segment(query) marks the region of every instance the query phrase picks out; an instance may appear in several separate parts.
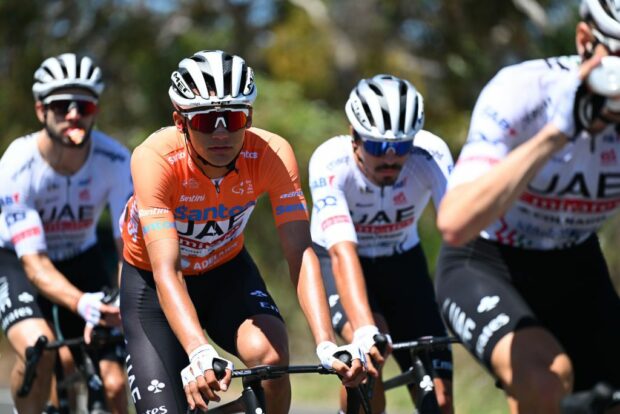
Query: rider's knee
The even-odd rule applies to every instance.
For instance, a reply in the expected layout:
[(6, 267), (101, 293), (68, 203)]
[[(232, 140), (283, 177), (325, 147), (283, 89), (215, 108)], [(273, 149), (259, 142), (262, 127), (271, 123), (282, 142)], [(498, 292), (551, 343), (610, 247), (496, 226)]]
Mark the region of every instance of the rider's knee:
[(115, 374), (108, 375), (103, 378), (104, 386), (107, 396), (114, 397), (125, 393), (125, 388), (126, 384), (123, 376)]
[(255, 349), (255, 360), (257, 360), (259, 364), (264, 365), (287, 365), (289, 360), (288, 349), (279, 349), (273, 346), (270, 342), (265, 341), (265, 342)]
[(277, 341), (271, 341), (260, 335), (247, 335), (244, 339), (243, 350), (239, 349), (242, 358), (246, 364), (255, 365), (287, 365), (289, 362), (289, 353), (286, 343), (280, 343)]
[(569, 358), (565, 353), (556, 357), (551, 365), (551, 371), (557, 375), (560, 381), (565, 395), (571, 392), (573, 388), (574, 382), (574, 373), (572, 364)]
[(527, 406), (536, 407), (541, 412), (556, 412), (562, 398), (567, 395), (570, 391), (567, 387), (568, 384), (572, 384), (572, 370), (559, 372), (547, 369), (532, 372), (528, 379), (520, 384), (515, 384), (514, 395), (517, 401), (521, 402), (528, 401)]

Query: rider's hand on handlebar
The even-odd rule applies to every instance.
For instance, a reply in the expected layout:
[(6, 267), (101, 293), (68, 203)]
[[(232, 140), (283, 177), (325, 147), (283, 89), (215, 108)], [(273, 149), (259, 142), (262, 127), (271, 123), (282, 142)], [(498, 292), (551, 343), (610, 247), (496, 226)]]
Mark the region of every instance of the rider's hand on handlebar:
[[(233, 366), (232, 362), (220, 357), (211, 345), (206, 344), (200, 346), (191, 352), (189, 356), (190, 364), (181, 371), (181, 375), (184, 389), (188, 403), (191, 409), (197, 407), (203, 411), (207, 410), (207, 401), (220, 401), (220, 397), (214, 392), (219, 391), (226, 391), (231, 381)], [(221, 380), (218, 380), (213, 369), (213, 362), (217, 359), (224, 362), (226, 366), (225, 375)]]
[[(324, 341), (319, 344), (316, 349), (316, 353), (323, 367), (334, 370), (340, 375), (343, 385), (350, 388), (357, 387), (365, 378), (365, 359), (363, 354), (357, 345), (353, 344), (338, 346), (332, 342), (328, 341)], [(350, 367), (338, 359), (336, 355), (343, 352), (348, 353), (351, 357), (351, 365)]]
[(79, 300), (77, 306), (77, 312), (86, 322), (86, 326), (84, 332), (84, 337), (86, 344), (90, 343), (93, 328), (98, 325), (116, 327), (120, 326), (120, 311), (118, 307), (105, 304), (102, 301), (105, 295), (103, 292), (87, 292), (82, 295)]
[(382, 335), (387, 341), (387, 343), (381, 345), (386, 348), (383, 354), (377, 345), (375, 338), (380, 334), (378, 328), (373, 325), (366, 325), (355, 330), (354, 334), (353, 341), (366, 355), (366, 365), (369, 375), (377, 378), (379, 374), (379, 370), (385, 361), (385, 357), (391, 352), (391, 339), (389, 335)]

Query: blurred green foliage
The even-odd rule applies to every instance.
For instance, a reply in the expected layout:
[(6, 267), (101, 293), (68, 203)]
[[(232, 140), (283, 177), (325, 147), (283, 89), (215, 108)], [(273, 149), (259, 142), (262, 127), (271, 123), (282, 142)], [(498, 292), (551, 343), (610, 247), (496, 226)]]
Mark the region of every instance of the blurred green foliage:
[[(426, 128), (444, 138), (456, 157), (465, 138), (471, 110), (481, 87), (504, 65), (532, 58), (574, 53), (574, 29), (577, 18), (577, 1), (541, 0), (537, 2), (480, 0), (93, 0), (0, 0), (0, 151), (4, 150), (13, 139), (40, 127), (34, 115), (31, 88), (33, 72), (46, 57), (68, 51), (91, 55), (102, 67), (107, 86), (101, 100), (102, 110), (97, 125), (132, 149), (155, 130), (172, 122), (167, 92), (170, 75), (180, 60), (198, 50), (219, 48), (243, 56), (256, 71), (259, 96), (255, 105), (254, 125), (278, 133), (290, 141), (296, 152), (304, 185), (307, 191), (307, 162), (314, 148), (328, 137), (348, 132), (343, 106), (352, 87), (361, 78), (380, 73), (390, 73), (410, 79), (425, 97)], [(261, 201), (247, 230), (247, 243), (290, 325), (293, 349), (305, 354), (312, 349), (305, 323), (301, 317), (280, 250), (268, 201)], [(440, 240), (434, 225), (434, 214), (429, 207), (423, 217), (420, 231), (430, 266), (433, 270)], [(612, 253), (620, 238), (617, 219), (605, 227), (603, 240), (616, 286), (620, 286), (620, 259)], [(541, 8), (524, 12), (517, 5), (537, 3)]]

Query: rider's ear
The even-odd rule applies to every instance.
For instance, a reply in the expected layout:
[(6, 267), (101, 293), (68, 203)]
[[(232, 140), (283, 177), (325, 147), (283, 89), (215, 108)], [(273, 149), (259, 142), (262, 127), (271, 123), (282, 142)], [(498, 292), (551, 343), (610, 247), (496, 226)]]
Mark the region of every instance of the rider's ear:
[(181, 132), (185, 133), (187, 132), (186, 119), (183, 115), (176, 111), (173, 112), (173, 117), (174, 123), (178, 131)]
[(595, 41), (594, 36), (592, 32), (592, 28), (585, 22), (578, 22), (576, 29), (576, 36), (575, 40), (578, 53), (582, 58), (587, 59), (591, 57), (594, 51)]

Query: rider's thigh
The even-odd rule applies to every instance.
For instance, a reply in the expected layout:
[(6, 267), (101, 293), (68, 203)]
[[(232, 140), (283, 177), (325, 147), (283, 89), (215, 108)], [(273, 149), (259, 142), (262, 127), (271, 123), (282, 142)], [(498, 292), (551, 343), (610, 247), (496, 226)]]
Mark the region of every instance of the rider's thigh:
[(15, 405), (20, 412), (29, 413), (41, 412), (48, 399), (51, 388), (52, 375), (54, 366), (55, 356), (54, 352), (44, 352), (41, 357), (37, 365), (36, 375), (30, 392), (28, 396), (22, 398), (16, 397), (17, 390), (21, 387), (25, 370), (25, 365), (24, 360), (26, 348), (33, 345), (40, 335), (45, 335), (52, 341), (54, 338), (52, 331), (44, 320), (40, 318), (32, 318), (20, 321), (11, 326), (7, 333), (8, 339), (18, 356), (11, 377), (11, 387)]
[(494, 348), (491, 355), (491, 363), (493, 371), (506, 391), (518, 400), (523, 395), (541, 394), (553, 398), (558, 398), (571, 391), (573, 384), (573, 371), (571, 362), (559, 343), (549, 332), (539, 326), (532, 326), (509, 333), (500, 339)]
[(266, 314), (259, 314), (245, 320), (238, 328), (236, 344), (239, 357), (247, 366), (262, 365), (262, 364), (273, 365), (287, 365), (289, 361), (288, 339), (285, 325), (279, 318)]
[(43, 335), (47, 337), (49, 341), (53, 341), (55, 337), (48, 323), (43, 318), (28, 318), (30, 319), (25, 319), (11, 326), (6, 335), (11, 345), (19, 357), (23, 359), (25, 355), (26, 348), (34, 345), (38, 338)]

